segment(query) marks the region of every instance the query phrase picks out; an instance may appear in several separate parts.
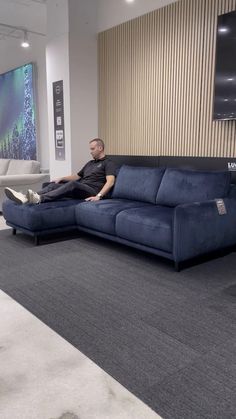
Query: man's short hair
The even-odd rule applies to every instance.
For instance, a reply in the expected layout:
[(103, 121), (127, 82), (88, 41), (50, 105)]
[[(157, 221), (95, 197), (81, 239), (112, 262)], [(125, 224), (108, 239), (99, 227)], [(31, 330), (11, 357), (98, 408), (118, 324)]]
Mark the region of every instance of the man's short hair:
[(96, 142), (98, 146), (102, 147), (103, 151), (105, 147), (104, 141), (102, 139), (98, 138), (95, 138), (91, 140), (90, 139), (89, 144), (93, 142)]

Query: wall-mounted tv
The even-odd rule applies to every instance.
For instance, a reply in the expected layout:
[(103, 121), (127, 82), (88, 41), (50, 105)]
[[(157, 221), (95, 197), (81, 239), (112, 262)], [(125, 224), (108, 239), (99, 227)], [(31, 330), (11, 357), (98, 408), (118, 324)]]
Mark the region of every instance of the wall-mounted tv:
[(36, 107), (35, 98), (34, 75), (34, 63), (29, 63), (0, 75), (0, 158), (26, 159), (36, 159)]
[(236, 11), (232, 11), (232, 12), (218, 16), (216, 47), (215, 81), (214, 101), (213, 120), (231, 120), (236, 119)]

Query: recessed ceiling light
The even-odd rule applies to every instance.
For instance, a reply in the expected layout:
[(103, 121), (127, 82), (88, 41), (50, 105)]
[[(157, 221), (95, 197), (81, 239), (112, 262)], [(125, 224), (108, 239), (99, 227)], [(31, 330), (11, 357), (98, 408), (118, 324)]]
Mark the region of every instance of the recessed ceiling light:
[(21, 44), (22, 47), (24, 48), (28, 48), (29, 46), (29, 42), (25, 41), (24, 40)]
[(226, 33), (230, 30), (226, 27), (220, 27), (218, 30), (218, 32), (222, 33)]
[(22, 40), (21, 46), (24, 48), (28, 48), (30, 45), (28, 39), (28, 35), (27, 31), (23, 31), (24, 36), (23, 38), (23, 42)]
[(126, 0), (127, 3), (131, 3), (135, 1), (133, 0)]

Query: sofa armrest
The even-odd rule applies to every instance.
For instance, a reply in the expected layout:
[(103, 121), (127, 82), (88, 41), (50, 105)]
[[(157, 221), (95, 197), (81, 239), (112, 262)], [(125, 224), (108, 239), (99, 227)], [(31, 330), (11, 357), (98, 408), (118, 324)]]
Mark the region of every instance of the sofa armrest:
[(48, 181), (49, 181), (49, 174), (21, 174), (17, 175), (6, 175), (0, 176), (0, 187), (11, 187), (28, 185), (32, 185), (36, 183), (42, 183)]
[(225, 198), (224, 201), (227, 213), (223, 215), (219, 215), (219, 214), (215, 200), (180, 205), (175, 208), (173, 232), (173, 254), (175, 262), (179, 262), (229, 246), (236, 244), (236, 199), (232, 198)]

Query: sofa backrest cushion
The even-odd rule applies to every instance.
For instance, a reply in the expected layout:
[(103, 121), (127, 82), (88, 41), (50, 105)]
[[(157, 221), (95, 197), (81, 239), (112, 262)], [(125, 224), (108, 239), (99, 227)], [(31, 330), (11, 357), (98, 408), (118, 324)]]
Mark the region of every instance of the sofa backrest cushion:
[(117, 176), (116, 182), (113, 190), (112, 197), (113, 198), (127, 199), (152, 203), (155, 203), (157, 192), (159, 187), (165, 170), (164, 168), (146, 167), (139, 167), (122, 165)]
[(217, 198), (222, 198), (228, 195), (230, 187), (231, 177), (231, 173), (222, 171), (214, 172), (208, 172), (189, 170), (168, 168), (165, 172), (159, 189), (157, 195), (156, 203), (161, 205), (174, 206), (187, 203), (204, 201)]
[(7, 172), (10, 160), (11, 159), (0, 159), (0, 175), (5, 175)]
[(25, 174), (29, 174), (40, 173), (40, 164), (38, 161), (32, 160), (22, 160), (12, 159), (10, 161), (7, 173), (9, 175)]

